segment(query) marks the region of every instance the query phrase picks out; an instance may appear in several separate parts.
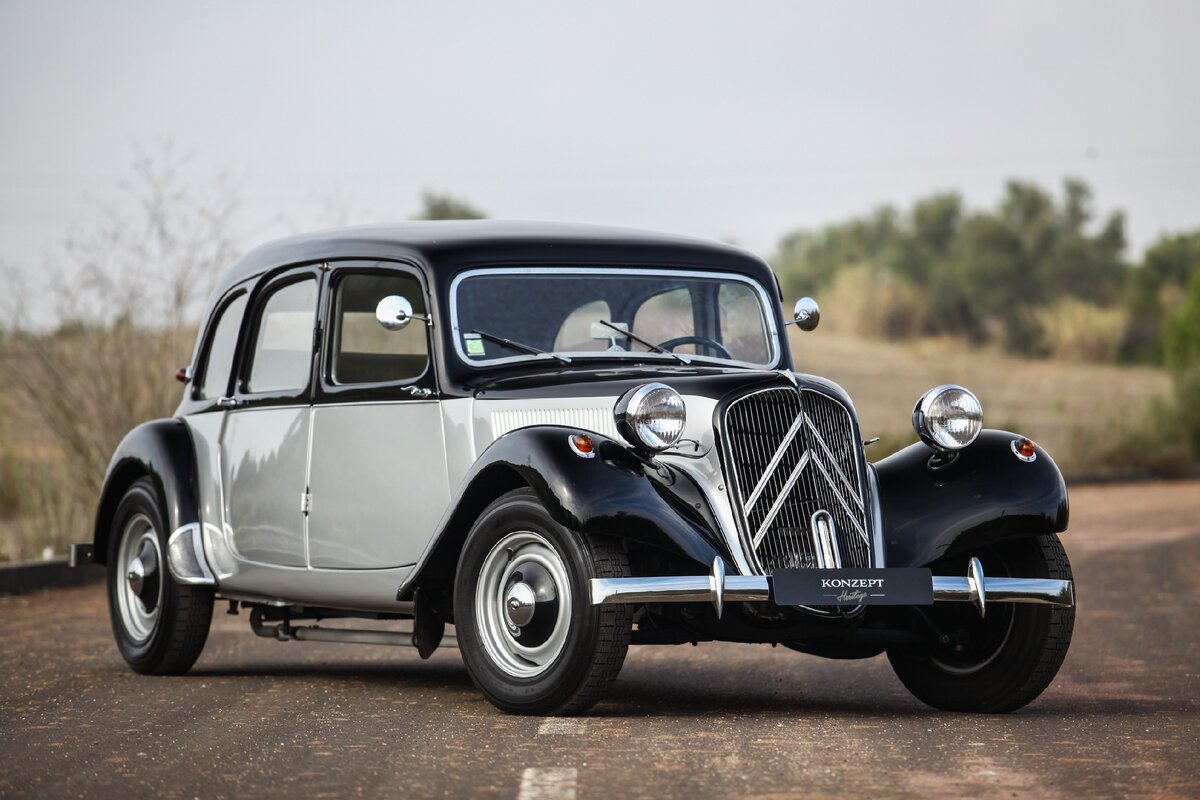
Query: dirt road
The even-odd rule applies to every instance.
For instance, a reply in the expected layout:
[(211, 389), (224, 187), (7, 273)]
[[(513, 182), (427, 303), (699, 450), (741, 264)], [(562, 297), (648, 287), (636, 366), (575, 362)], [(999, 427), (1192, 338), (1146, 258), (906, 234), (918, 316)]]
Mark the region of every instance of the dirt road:
[(633, 649), (611, 697), (586, 718), (559, 720), (503, 716), (479, 698), (453, 649), (422, 662), (410, 649), (269, 641), (253, 637), (243, 616), (218, 615), (207, 648), (191, 674), (181, 678), (147, 678), (127, 671), (113, 644), (100, 586), (0, 600), (0, 796), (87, 797), (354, 797), (430, 796), (559, 797), (931, 797), (1200, 796), (1200, 483), (1089, 487), (1073, 491), (1072, 530), (1064, 537), (1075, 568), (1079, 609), (1074, 643), (1060, 677), (1034, 705), (1009, 716), (967, 716), (932, 712), (907, 695), (883, 658), (857, 662), (826, 661), (769, 646), (714, 645)]

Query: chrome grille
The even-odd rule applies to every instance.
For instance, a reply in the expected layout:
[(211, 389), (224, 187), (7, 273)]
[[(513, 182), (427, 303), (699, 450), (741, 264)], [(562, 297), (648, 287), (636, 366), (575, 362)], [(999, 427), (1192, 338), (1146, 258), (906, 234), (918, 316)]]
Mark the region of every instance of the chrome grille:
[(858, 455), (859, 447), (849, 410), (837, 400), (816, 390), (781, 388), (752, 393), (731, 403), (726, 411), (723, 426), (726, 456), (748, 554), (764, 574), (788, 567), (813, 568), (827, 563), (810, 528), (815, 513), (826, 510), (832, 519), (840, 567), (870, 567), (873, 563)]

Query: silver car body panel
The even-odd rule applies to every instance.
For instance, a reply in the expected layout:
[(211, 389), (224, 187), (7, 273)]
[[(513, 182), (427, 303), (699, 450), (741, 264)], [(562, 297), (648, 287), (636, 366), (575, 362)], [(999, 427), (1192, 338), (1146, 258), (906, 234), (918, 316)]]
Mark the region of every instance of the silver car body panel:
[[(616, 437), (612, 414), (618, 396), (497, 400), (467, 398), (246, 410), (189, 417), (200, 463), (200, 489), (206, 553), (221, 590), (240, 597), (386, 612), (397, 608), (396, 589), (418, 573), (433, 548), (435, 533), (445, 524), (471, 466), (494, 440), (512, 430), (535, 425), (560, 425)], [(658, 456), (691, 476), (706, 496), (740, 574), (752, 574), (741, 544), (712, 429), (713, 398), (685, 395), (688, 417), (683, 438), (695, 440), (700, 446)], [(265, 525), (255, 508), (271, 508), (283, 517), (298, 520), (299, 539), (282, 525)], [(222, 417), (228, 417), (225, 448), (218, 447)], [(301, 513), (301, 498), (308, 486), (311, 504), (308, 515)], [(272, 476), (263, 466), (288, 461)], [(271, 562), (282, 550), (293, 563)], [(233, 458), (231, 467), (212, 463)], [(239, 530), (239, 518), (250, 527)]]
[(436, 401), (401, 401), (318, 406), (314, 409), (309, 480), (310, 509), (307, 521), (308, 567), (335, 569), (379, 569), (412, 565), (417, 559), (450, 499), (442, 416)]
[(306, 566), (304, 516), (300, 507), (306, 479), (311, 409), (306, 406), (249, 408), (228, 412), (221, 438), (220, 453), (225, 522), (233, 531), (231, 546), (238, 558), (259, 563), (298, 567)]

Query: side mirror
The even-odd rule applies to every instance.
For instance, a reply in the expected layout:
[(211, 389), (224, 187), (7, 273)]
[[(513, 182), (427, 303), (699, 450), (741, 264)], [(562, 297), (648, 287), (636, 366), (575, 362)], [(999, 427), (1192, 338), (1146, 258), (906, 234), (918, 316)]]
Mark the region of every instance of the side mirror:
[(427, 315), (414, 314), (411, 302), (407, 298), (397, 295), (391, 295), (380, 300), (376, 308), (376, 318), (380, 325), (390, 331), (398, 331), (404, 329), (414, 319), (427, 323), (430, 323)]
[(803, 297), (797, 301), (794, 307), (794, 322), (801, 330), (808, 331), (812, 331), (818, 326), (820, 319), (820, 310), (816, 301), (810, 297)]

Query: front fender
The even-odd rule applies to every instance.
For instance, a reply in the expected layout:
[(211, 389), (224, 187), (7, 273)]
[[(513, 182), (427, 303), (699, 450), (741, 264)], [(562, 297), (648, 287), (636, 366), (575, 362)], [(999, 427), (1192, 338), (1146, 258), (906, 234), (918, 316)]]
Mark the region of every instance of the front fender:
[(483, 508), (502, 493), (522, 485), (530, 486), (553, 519), (563, 526), (586, 534), (606, 536), (648, 545), (695, 562), (698, 569), (707, 571), (717, 555), (730, 562), (706, 501), (689, 476), (665, 463), (643, 460), (618, 441), (591, 432), (595, 456), (587, 459), (573, 452), (568, 437), (579, 433), (579, 429), (556, 426), (538, 426), (519, 429), (501, 436), (483, 452), (464, 479), (457, 497), (430, 543), (398, 593), (400, 598), (425, 577), (449, 578), (469, 529)]
[(914, 444), (876, 463), (887, 566), (892, 567), (918, 567), (992, 543), (1023, 536), (1046, 535), (1065, 531), (1068, 521), (1068, 495), (1064, 478), (1050, 455), (1038, 446), (1034, 462), (1022, 462), (1011, 449), (1012, 441), (1022, 438), (1015, 433), (986, 429), (947, 466), (937, 471), (927, 466), (932, 452), (924, 444)]
[(129, 486), (142, 477), (150, 476), (166, 518), (167, 534), (185, 525), (199, 521), (194, 446), (186, 425), (179, 419), (161, 419), (142, 424), (128, 433), (118, 446), (107, 468), (94, 525), (94, 561), (106, 564), (109, 535), (116, 510)]

